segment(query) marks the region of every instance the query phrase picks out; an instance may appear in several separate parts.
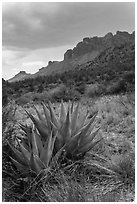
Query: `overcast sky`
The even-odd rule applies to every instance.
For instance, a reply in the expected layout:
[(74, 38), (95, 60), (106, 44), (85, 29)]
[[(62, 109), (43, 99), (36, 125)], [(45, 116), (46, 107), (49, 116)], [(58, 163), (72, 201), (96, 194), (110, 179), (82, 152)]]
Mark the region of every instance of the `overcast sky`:
[(95, 3), (91, 2), (87, 3), (71, 3), (67, 2), (61, 3), (56, 2), (54, 3), (34, 3), (30, 2), (20, 3), (7, 2), (3, 3), (2, 14), (2, 60), (2, 71), (4, 79), (8, 79), (12, 77), (20, 71), (23, 70), (29, 73), (35, 73), (40, 68), (47, 65), (48, 61), (57, 60), (61, 61), (67, 49), (72, 48), (85, 37), (103, 36), (109, 32), (115, 34), (117, 30), (124, 31), (131, 33), (135, 30), (135, 3), (122, 3), (118, 2), (114, 3), (112, 2), (108, 3)]

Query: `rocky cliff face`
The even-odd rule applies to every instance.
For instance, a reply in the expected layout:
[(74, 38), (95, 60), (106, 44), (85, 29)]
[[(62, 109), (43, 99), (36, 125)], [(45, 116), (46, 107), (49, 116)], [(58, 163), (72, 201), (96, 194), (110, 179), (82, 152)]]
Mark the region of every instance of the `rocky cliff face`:
[(13, 82), (22, 80), (27, 78), (31, 76), (31, 74), (29, 74), (24, 71), (21, 71), (12, 78), (7, 81), (9, 82)]
[(86, 54), (87, 53), (91, 53), (95, 51), (101, 52), (102, 51), (110, 47), (121, 46), (121, 45), (131, 41), (133, 40), (135, 33), (130, 34), (127, 32), (125, 32), (117, 31), (115, 35), (114, 35), (110, 32), (103, 37), (99, 37), (95, 36), (96, 37), (88, 38), (89, 37), (84, 38), (82, 42), (80, 42), (72, 49), (67, 50), (67, 51), (64, 55), (64, 60), (74, 60), (76, 58)]

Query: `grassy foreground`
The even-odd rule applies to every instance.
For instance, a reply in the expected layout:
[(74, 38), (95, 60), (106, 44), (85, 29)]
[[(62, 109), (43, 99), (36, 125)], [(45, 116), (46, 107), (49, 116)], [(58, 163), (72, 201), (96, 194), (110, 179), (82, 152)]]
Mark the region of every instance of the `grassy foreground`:
[[(16, 168), (9, 157), (12, 153), (7, 143), (13, 143), (16, 136), (22, 136), (23, 133), (19, 127), (17, 122), (20, 122), (24, 124), (31, 125), (32, 123), (24, 109), (36, 116), (36, 112), (33, 106), (27, 105), (23, 107), (13, 104), (9, 108), (9, 112), (7, 114), (3, 111), (3, 134), (3, 201), (8, 202), (67, 202), (125, 202), (125, 201), (129, 202), (134, 201), (135, 189), (134, 191), (135, 179), (135, 160), (134, 156), (135, 146), (135, 101), (134, 94), (129, 94), (127, 95), (122, 95), (104, 96), (96, 99), (82, 98), (80, 102), (81, 103), (81, 107), (80, 111), (84, 113), (88, 111), (90, 119), (98, 110), (96, 127), (101, 127), (100, 131), (97, 136), (98, 138), (102, 138), (101, 142), (85, 155), (84, 159), (73, 162), (71, 160), (66, 163), (69, 165), (62, 164), (62, 166), (56, 166), (56, 168), (51, 171), (50, 169), (46, 169), (43, 174), (38, 174), (37, 177), (30, 177), (30, 175), (23, 177), (21, 173)], [(59, 103), (54, 103), (54, 107), (58, 116), (59, 113)], [(41, 105), (37, 104), (37, 108), (43, 114)], [(6, 112), (8, 109), (6, 106)]]

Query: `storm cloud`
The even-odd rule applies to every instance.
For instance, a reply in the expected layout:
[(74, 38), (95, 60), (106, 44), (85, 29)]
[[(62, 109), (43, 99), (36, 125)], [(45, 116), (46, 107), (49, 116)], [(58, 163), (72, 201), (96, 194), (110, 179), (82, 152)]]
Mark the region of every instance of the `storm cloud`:
[(3, 22), (2, 26), (3, 36), (3, 46), (14, 48), (15, 47), (20, 48), (31, 49), (35, 49), (55, 47), (62, 46), (67, 44), (71, 44), (77, 41), (77, 42), (82, 38), (87, 36), (100, 35), (105, 35), (108, 31), (115, 32), (117, 28), (117, 30), (126, 30), (133, 31), (134, 27), (134, 4), (128, 3), (76, 3), (72, 3), (68, 2), (62, 3), (55, 2), (56, 3), (19, 3), (3, 3)]

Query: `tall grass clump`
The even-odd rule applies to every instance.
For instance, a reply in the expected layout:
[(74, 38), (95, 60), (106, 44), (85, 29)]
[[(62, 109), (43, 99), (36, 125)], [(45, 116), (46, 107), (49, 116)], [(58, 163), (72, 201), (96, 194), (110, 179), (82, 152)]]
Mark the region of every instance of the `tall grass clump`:
[(112, 170), (116, 175), (118, 179), (121, 183), (121, 185), (127, 184), (125, 185), (131, 185), (131, 186), (135, 184), (135, 157), (133, 153), (129, 154), (130, 153), (128, 153), (119, 155), (118, 154), (111, 156), (111, 159), (109, 163), (108, 164), (108, 168)]
[(73, 175), (74, 174), (69, 175), (69, 176), (65, 174), (63, 168), (62, 170), (56, 171), (54, 175), (54, 183), (51, 179), (51, 178), (47, 180), (45, 178), (45, 181), (40, 184), (42, 185), (38, 185), (37, 188), (38, 193), (37, 194), (38, 197), (41, 202), (86, 202), (87, 200), (87, 195), (85, 187), (85, 183), (83, 183), (77, 182), (77, 181)]

